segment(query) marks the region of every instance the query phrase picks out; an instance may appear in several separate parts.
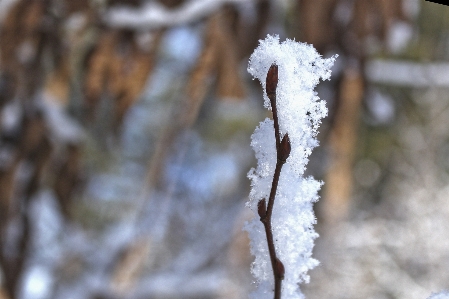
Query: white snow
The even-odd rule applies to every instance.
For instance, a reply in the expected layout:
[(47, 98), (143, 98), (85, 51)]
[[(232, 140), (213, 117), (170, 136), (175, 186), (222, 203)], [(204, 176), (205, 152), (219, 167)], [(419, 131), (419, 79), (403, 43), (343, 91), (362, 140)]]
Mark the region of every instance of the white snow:
[(52, 274), (48, 270), (46, 267), (36, 265), (30, 268), (29, 271), (25, 273), (24, 282), (23, 294), (22, 294), (21, 298), (28, 299), (33, 299), (48, 298), (50, 295), (51, 285), (53, 282)]
[(397, 54), (403, 51), (409, 43), (413, 36), (413, 29), (412, 25), (407, 22), (403, 21), (395, 21), (391, 26), (387, 38), (387, 44), (389, 49), (392, 53)]
[(391, 98), (391, 96), (376, 89), (374, 89), (368, 92), (368, 97), (367, 106), (373, 117), (372, 122), (377, 125), (382, 124), (386, 124), (390, 123), (394, 120), (395, 114), (395, 108), (394, 99)]
[[(303, 177), (311, 150), (319, 144), (316, 138), (321, 119), (327, 115), (327, 107), (314, 90), (320, 79), (330, 79), (330, 68), (338, 55), (324, 60), (311, 45), (288, 39), (280, 44), (278, 36), (268, 36), (259, 45), (250, 57), (248, 71), (261, 82), (264, 92), (264, 104), (266, 108), (271, 109), (265, 90), (267, 71), (273, 63), (278, 64), (277, 107), (281, 137), (288, 133), (291, 143), (291, 153), (282, 169), (275, 201), (272, 218), (273, 233), (277, 255), (285, 267), (285, 277), (282, 284), (282, 298), (304, 298), (298, 286), (298, 282), (308, 282), (309, 278), (307, 271), (318, 265), (318, 261), (311, 257), (315, 238), (319, 236), (313, 229), (316, 219), (313, 210), (313, 203), (319, 199), (317, 193), (322, 184), (312, 178)], [(264, 198), (268, 199), (277, 158), (276, 154), (273, 121), (268, 118), (261, 123), (252, 136), (252, 144), (258, 163), (257, 168), (249, 171), (248, 176), (251, 180), (250, 200), (247, 204), (253, 211), (257, 211), (257, 203)], [(257, 215), (245, 227), (251, 239), (251, 252), (256, 257), (251, 269), (258, 286), (255, 292), (251, 294), (251, 298), (273, 298), (273, 277), (264, 228)]]
[(129, 28), (149, 29), (174, 26), (187, 24), (201, 19), (216, 11), (225, 4), (230, 3), (246, 3), (254, 0), (191, 0), (186, 2), (178, 8), (173, 9), (169, 9), (162, 5), (154, 1), (149, 2), (139, 8), (135, 9), (124, 6), (109, 9), (104, 16), (105, 21), (112, 27)]
[(202, 44), (201, 38), (197, 30), (186, 26), (176, 27), (168, 31), (164, 39), (164, 44), (165, 54), (170, 56), (174, 59), (179, 61), (186, 62), (192, 64), (196, 61), (202, 47), (201, 42)]
[(444, 292), (436, 293), (432, 294), (428, 299), (449, 299), (449, 291), (442, 291)]

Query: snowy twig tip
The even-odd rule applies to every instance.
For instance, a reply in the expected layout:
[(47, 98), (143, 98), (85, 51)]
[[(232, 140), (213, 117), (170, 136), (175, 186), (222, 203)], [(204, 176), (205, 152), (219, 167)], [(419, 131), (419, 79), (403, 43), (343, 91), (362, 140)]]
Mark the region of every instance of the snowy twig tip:
[(319, 236), (312, 228), (316, 222), (312, 204), (318, 200), (318, 192), (322, 184), (312, 178), (303, 178), (309, 155), (318, 144), (316, 137), (321, 119), (327, 115), (326, 102), (320, 99), (314, 89), (320, 80), (330, 79), (330, 69), (338, 55), (325, 59), (310, 45), (291, 40), (279, 41), (279, 37), (268, 35), (254, 51), (250, 58), (248, 70), (253, 77), (258, 79), (263, 88), (264, 106), (272, 110), (274, 119), (265, 119), (256, 129), (252, 137), (251, 145), (254, 149), (257, 160), (257, 168), (250, 171), (247, 176), (251, 179), (250, 201), (246, 204), (259, 215), (245, 225), (251, 241), (251, 252), (256, 257), (251, 270), (259, 287), (249, 296), (255, 299), (267, 299), (280, 298), (282, 292), (282, 299), (304, 298), (297, 283), (309, 281), (307, 271), (317, 266), (319, 262), (311, 257), (315, 239)]
[(276, 93), (276, 90), (278, 82), (278, 67), (276, 64), (272, 64), (269, 69), (266, 78), (266, 89), (267, 95), (271, 95)]

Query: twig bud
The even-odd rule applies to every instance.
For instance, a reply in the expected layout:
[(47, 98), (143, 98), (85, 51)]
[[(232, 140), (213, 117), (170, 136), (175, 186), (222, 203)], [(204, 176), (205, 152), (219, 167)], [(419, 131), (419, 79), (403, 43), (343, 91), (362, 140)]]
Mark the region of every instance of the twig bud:
[(284, 278), (285, 273), (285, 269), (283, 264), (276, 256), (275, 269), (276, 273), (275, 274), (279, 279), (283, 280)]
[(285, 163), (290, 154), (291, 150), (291, 146), (290, 141), (288, 135), (288, 133), (286, 133), (281, 141), (277, 151), (277, 158), (283, 163)]
[(276, 93), (277, 86), (278, 82), (278, 67), (276, 64), (272, 64), (267, 73), (266, 82), (266, 91), (267, 95), (270, 99), (272, 102), (272, 95), (275, 95)]
[(258, 202), (258, 214), (260, 217), (261, 221), (263, 221), (265, 219), (266, 215), (266, 209), (267, 211), (266, 205), (266, 201), (267, 200), (263, 199)]

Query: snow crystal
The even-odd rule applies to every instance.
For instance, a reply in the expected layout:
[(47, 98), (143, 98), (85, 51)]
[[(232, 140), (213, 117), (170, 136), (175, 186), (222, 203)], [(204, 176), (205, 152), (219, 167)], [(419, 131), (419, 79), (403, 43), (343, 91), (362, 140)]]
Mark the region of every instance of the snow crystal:
[[(327, 115), (327, 107), (314, 90), (320, 79), (329, 80), (331, 72), (330, 68), (338, 55), (324, 60), (311, 45), (288, 39), (280, 44), (278, 36), (269, 36), (262, 40), (251, 56), (248, 68), (249, 73), (259, 80), (264, 90), (264, 107), (271, 109), (270, 101), (265, 90), (267, 71), (273, 63), (278, 66), (278, 79), (276, 103), (281, 137), (288, 133), (291, 144), (291, 154), (283, 166), (276, 195), (272, 218), (273, 235), (275, 242), (276, 254), (285, 266), (285, 275), (282, 285), (282, 298), (304, 298), (297, 283), (309, 281), (308, 270), (317, 266), (319, 262), (311, 257), (314, 241), (319, 236), (312, 227), (316, 222), (312, 204), (318, 200), (318, 191), (323, 184), (311, 178), (304, 178), (303, 176), (309, 156), (318, 143), (315, 137), (322, 118)], [(247, 206), (256, 212), (258, 202), (264, 198), (268, 200), (277, 159), (275, 142), (274, 123), (272, 119), (266, 119), (256, 128), (251, 141), (258, 163), (256, 169), (252, 169), (248, 174), (252, 188)], [(258, 288), (251, 294), (251, 298), (273, 298), (274, 281), (264, 227), (257, 216), (244, 226), (251, 240), (251, 253), (256, 257), (252, 267), (252, 272), (257, 281)]]
[(333, 64), (337, 56), (325, 59), (310, 45), (287, 39), (285, 42), (279, 43), (279, 37), (268, 35), (266, 39), (262, 41), (250, 57), (248, 72), (261, 82), (264, 92), (264, 107), (271, 109), (270, 102), (265, 90), (267, 71), (274, 62), (278, 65), (279, 79), (277, 87), (277, 107), (281, 136), (288, 132), (292, 147), (290, 163), (299, 176), (303, 174), (311, 151), (318, 143), (315, 137), (322, 118), (327, 115), (327, 109), (324, 101), (321, 101), (314, 90), (320, 79), (329, 80), (331, 72), (330, 68)]

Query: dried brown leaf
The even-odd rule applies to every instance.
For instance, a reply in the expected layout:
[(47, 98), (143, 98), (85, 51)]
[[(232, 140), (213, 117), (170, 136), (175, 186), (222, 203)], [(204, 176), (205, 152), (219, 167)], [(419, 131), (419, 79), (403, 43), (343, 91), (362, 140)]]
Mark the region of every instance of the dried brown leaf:
[(217, 60), (217, 96), (223, 98), (229, 98), (240, 99), (245, 97), (245, 89), (243, 83), (244, 82), (239, 72), (238, 50), (235, 38), (232, 36), (227, 24), (220, 20), (217, 20), (221, 23), (216, 32), (218, 41), (217, 52), (218, 57)]
[(69, 71), (69, 63), (68, 58), (66, 55), (58, 65), (57, 69), (50, 73), (45, 83), (44, 89), (47, 94), (51, 95), (51, 98), (54, 99), (62, 104), (67, 105), (69, 100), (70, 77), (71, 75)]
[(402, 8), (402, 0), (361, 0), (354, 2), (354, 11), (351, 23), (350, 22), (351, 29), (356, 33), (359, 39), (362, 39), (370, 35), (378, 37), (382, 42), (386, 41), (388, 31), (394, 20), (406, 20)]
[(96, 107), (101, 96), (104, 91), (108, 77), (109, 70), (116, 64), (115, 58), (113, 50), (117, 39), (117, 33), (113, 32), (105, 32), (101, 37), (88, 62), (87, 67), (84, 84), (85, 96), (88, 113), (90, 118), (94, 115)]
[(1, 59), (2, 68), (6, 69), (17, 77), (18, 76), (17, 72), (22, 69), (21, 56), (20, 46), (27, 47), (29, 52), (34, 53), (38, 50), (36, 48), (42, 35), (39, 32), (45, 11), (45, 7), (43, 1), (36, 1), (38, 0), (27, 1), (23, 0), (18, 2), (11, 8), (7, 14), (0, 30), (0, 39), (2, 42), (0, 43)]
[(135, 7), (139, 7), (142, 3), (142, 0), (107, 0), (107, 3), (109, 6), (120, 5), (124, 6), (123, 5)]
[(141, 93), (155, 64), (156, 53), (164, 31), (154, 32), (152, 43), (148, 49), (139, 46), (135, 38), (135, 34), (127, 31), (113, 31), (104, 33), (89, 60), (87, 68), (87, 73), (85, 81), (85, 89), (87, 105), (89, 111), (90, 119), (94, 116), (99, 100), (106, 91), (113, 101), (113, 126), (118, 129), (125, 114)]
[(322, 49), (327, 44), (335, 42), (336, 34), (334, 21), (333, 18), (335, 6), (336, 6), (337, 0), (301, 0), (296, 7), (295, 13), (296, 13), (295, 21), (302, 41), (312, 44), (318, 49)]
[(151, 240), (147, 239), (140, 239), (135, 242), (128, 248), (125, 249), (117, 261), (117, 268), (113, 276), (112, 281), (113, 290), (117, 293), (122, 295), (129, 291), (136, 281), (143, 269), (142, 265), (144, 260), (148, 259), (150, 250)]
[(180, 123), (182, 127), (187, 127), (192, 125), (196, 119), (200, 108), (202, 104), (208, 88), (207, 79), (212, 75), (216, 65), (219, 42), (218, 40), (220, 28), (218, 15), (214, 15), (209, 19), (204, 40), (204, 46), (198, 60), (189, 77), (189, 80), (186, 87), (186, 96), (179, 111), (182, 113), (180, 117)]
[(31, 177), (26, 187), (25, 194), (26, 198), (29, 198), (35, 194), (38, 190), (47, 164), (50, 158), (52, 152), (52, 148), (53, 148), (49, 139), (47, 136), (44, 136), (39, 143), (36, 148), (34, 148), (29, 159), (33, 161), (34, 166)]
[(45, 137), (47, 129), (46, 128), (46, 124), (43, 115), (38, 114), (31, 117), (26, 117), (23, 122), (20, 142), (18, 150), (20, 157), (26, 157), (32, 153), (38, 148), (42, 141)]
[(159, 0), (160, 3), (169, 8), (174, 8), (183, 4), (184, 2), (184, 0)]
[(90, 0), (75, 0), (77, 1), (69, 0), (65, 0), (64, 2), (63, 0), (64, 10), (65, 14), (68, 15), (74, 13), (85, 11), (90, 9)]
[(111, 93), (116, 100), (115, 103), (114, 127), (116, 128), (122, 123), (123, 117), (128, 110), (140, 95), (147, 81), (156, 62), (155, 60), (161, 39), (163, 34), (161, 30), (157, 32), (153, 33), (153, 40), (149, 49), (144, 49), (137, 44), (136, 38), (132, 35), (132, 39), (128, 40), (130, 48), (128, 52), (122, 56), (116, 52), (116, 59), (121, 62), (116, 65), (117, 69), (110, 73), (110, 83)]
[(6, 226), (6, 224), (9, 219), (10, 206), (14, 192), (15, 186), (15, 178), (16, 170), (19, 162), (16, 162), (7, 169), (1, 169), (0, 172), (0, 232), (2, 232)]
[(81, 178), (81, 149), (80, 145), (71, 144), (67, 146), (66, 154), (63, 162), (60, 167), (56, 171), (55, 181), (53, 189), (54, 189), (60, 207), (62, 212), (66, 217), (70, 218), (70, 214), (71, 204), (74, 192), (79, 185)]

